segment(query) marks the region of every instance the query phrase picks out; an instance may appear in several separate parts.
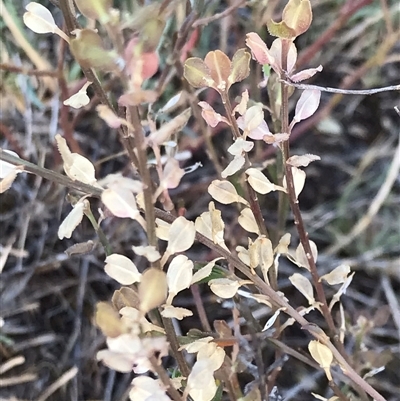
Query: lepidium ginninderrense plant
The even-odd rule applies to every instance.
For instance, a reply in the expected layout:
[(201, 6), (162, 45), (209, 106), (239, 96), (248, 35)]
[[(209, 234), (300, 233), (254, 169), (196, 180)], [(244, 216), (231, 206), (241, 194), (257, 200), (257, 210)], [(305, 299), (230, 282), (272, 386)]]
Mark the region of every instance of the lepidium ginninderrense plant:
[[(92, 87), (101, 103), (96, 108), (99, 117), (117, 131), (137, 178), (113, 174), (97, 180), (93, 164), (85, 157), (70, 150), (66, 140), (59, 134), (55, 138), (67, 177), (24, 161), (2, 149), (2, 192), (9, 188), (19, 173), (30, 172), (62, 184), (76, 191), (71, 199), (72, 210), (59, 226), (59, 239), (69, 238), (86, 215), (96, 231), (106, 253), (104, 271), (122, 286), (114, 294), (111, 303), (102, 302), (97, 305), (95, 321), (106, 337), (106, 347), (97, 354), (97, 359), (118, 372), (136, 372), (129, 395), (132, 401), (159, 400), (182, 400), (205, 401), (228, 399), (251, 401), (273, 399), (279, 366), (267, 375), (261, 354), (254, 357), (258, 370), (248, 371), (254, 381), (239, 386), (238, 374), (242, 372), (244, 348), (239, 325), (233, 331), (219, 321), (212, 332), (206, 319), (202, 321), (203, 330), (191, 330), (186, 336), (178, 336), (173, 321), (193, 316), (193, 310), (175, 306), (174, 301), (180, 292), (204, 281), (219, 299), (235, 299), (235, 312), (248, 319), (247, 299), (270, 308), (270, 316), (261, 332), (253, 331), (247, 342), (270, 337), (281, 352), (288, 352), (282, 340), (285, 329), (295, 323), (310, 334), (308, 363), (323, 370), (335, 395), (329, 400), (347, 400), (346, 389), (341, 383), (351, 384), (364, 400), (368, 395), (379, 401), (385, 400), (352, 366), (344, 348), (344, 334), (332, 317), (333, 308), (343, 311), (340, 299), (354, 276), (349, 267), (341, 265), (321, 277), (316, 266), (318, 252), (315, 243), (309, 239), (301, 214), (298, 199), (306, 179), (305, 167), (320, 158), (314, 154), (290, 155), (289, 137), (295, 124), (314, 115), (319, 105), (320, 93), (319, 89), (305, 89), (297, 100), (293, 118), (289, 121), (289, 98), (293, 91), (288, 84), (305, 80), (322, 70), (322, 66), (301, 71), (295, 71), (297, 52), (294, 40), (308, 29), (312, 21), (311, 3), (306, 0), (290, 0), (283, 11), (281, 22), (268, 21), (268, 31), (276, 38), (269, 49), (256, 32), (246, 34), (247, 49), (238, 49), (231, 59), (221, 50), (210, 51), (203, 59), (193, 57), (181, 61), (175, 53), (173, 61), (191, 87), (174, 97), (157, 111), (167, 113), (178, 104), (184, 110), (158, 128), (153, 113), (146, 115), (149, 134), (145, 136), (143, 119), (147, 110), (155, 105), (163, 88), (147, 89), (146, 83), (159, 69), (158, 47), (163, 35), (165, 15), (172, 12), (172, 8), (157, 3), (141, 8), (134, 17), (125, 19), (113, 6), (110, 0), (94, 1), (74, 0), (79, 11), (88, 21), (96, 21), (101, 29), (79, 28), (76, 11), (68, 1), (59, 0), (69, 35), (58, 28), (50, 12), (39, 3), (30, 3), (24, 16), (24, 23), (36, 33), (57, 33), (67, 44), (88, 80), (79, 91), (64, 101), (64, 105), (78, 109), (89, 104), (88, 88)], [(183, 176), (197, 169), (199, 164), (184, 169), (180, 166), (177, 135), (187, 123), (192, 113), (203, 118), (208, 127), (225, 124), (231, 131), (233, 140), (227, 150), (232, 158), (219, 177), (211, 182), (207, 190), (213, 199), (204, 212), (192, 222), (178, 214), (168, 190), (178, 187)], [(146, 234), (148, 243), (131, 247), (134, 253), (146, 259), (146, 270), (139, 269), (129, 257), (114, 252), (100, 223), (110, 215), (135, 220)], [(281, 82), (270, 91), (270, 98), (278, 100), (271, 109), (279, 132), (271, 132), (265, 120), (263, 105), (251, 100), (251, 93), (243, 90), (239, 102), (233, 106), (230, 88), (249, 76), (251, 57), (261, 64), (265, 73), (263, 85), (268, 87), (270, 74)], [(275, 191), (289, 200), (299, 238), (295, 253), (289, 250), (291, 239), (288, 233), (277, 236), (264, 221), (258, 197)], [(277, 147), (281, 153), (281, 181), (275, 183), (270, 181), (260, 168), (253, 166), (249, 154), (257, 142)], [(224, 236), (225, 224), (216, 203), (238, 205), (238, 223), (248, 234), (248, 244), (231, 249)], [(280, 259), (286, 257), (300, 269), (290, 277), (290, 282), (306, 299), (306, 304), (293, 306), (278, 288)], [(197, 240), (219, 256), (198, 269), (186, 253)], [(217, 113), (206, 101), (194, 102), (196, 94), (192, 88), (210, 88), (218, 92), (224, 109), (224, 114)], [(114, 106), (99, 77), (108, 73), (115, 77), (124, 89)], [(323, 327), (306, 318), (310, 311), (319, 311), (325, 322)], [(92, 209), (94, 196), (102, 201), (100, 220), (95, 219)], [(324, 285), (342, 285), (332, 298), (327, 300)], [(148, 153), (153, 155), (157, 181), (156, 185), (148, 167)], [(169, 355), (175, 360), (167, 369), (163, 358)], [(296, 351), (291, 353), (293, 358), (305, 357)], [(189, 31), (184, 26), (180, 33), (187, 35)], [(222, 268), (224, 259), (230, 269)], [(103, 42), (111, 42), (111, 51)], [(131, 28), (136, 34), (129, 37)]]

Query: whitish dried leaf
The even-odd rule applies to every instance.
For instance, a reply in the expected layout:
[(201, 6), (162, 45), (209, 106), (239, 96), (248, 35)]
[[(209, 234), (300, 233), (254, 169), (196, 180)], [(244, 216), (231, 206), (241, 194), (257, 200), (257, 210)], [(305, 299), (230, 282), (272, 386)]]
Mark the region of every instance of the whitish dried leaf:
[(213, 127), (217, 126), (219, 122), (223, 122), (229, 125), (230, 125), (229, 121), (224, 117), (220, 114), (215, 111), (207, 102), (203, 101), (202, 101), (197, 104), (203, 109), (201, 113), (203, 118), (209, 126)]
[(228, 204), (236, 202), (244, 203), (248, 207), (248, 203), (243, 197), (239, 196), (233, 184), (228, 181), (215, 180), (209, 185), (208, 190), (209, 194), (217, 201), (223, 204)]
[(213, 372), (210, 368), (208, 360), (204, 360), (196, 361), (194, 365), (188, 378), (187, 389), (191, 398), (195, 401), (211, 401), (213, 398), (217, 390), (217, 388), (213, 374)]
[(135, 197), (133, 193), (129, 190), (122, 187), (117, 188), (108, 188), (102, 192), (101, 199), (104, 204), (111, 212), (114, 216), (122, 218), (127, 218), (136, 219), (140, 214), (137, 208)]
[(84, 200), (76, 203), (70, 213), (66, 217), (61, 224), (58, 230), (58, 237), (61, 241), (64, 238), (71, 238), (73, 232), (83, 219), (85, 206), (86, 208), (88, 204), (88, 200)]
[(320, 100), (321, 92), (318, 90), (312, 90), (308, 89), (303, 91), (296, 105), (295, 114), (292, 124), (294, 124), (298, 122), (308, 118), (314, 114), (318, 108)]
[(156, 218), (156, 226), (157, 224), (156, 230), (156, 234), (159, 239), (166, 241), (168, 241), (171, 224), (168, 223), (163, 220)]
[(210, 275), (212, 271), (212, 269), (217, 261), (223, 259), (222, 256), (211, 261), (204, 266), (195, 273), (194, 273), (190, 284), (193, 284), (197, 282), (202, 280)]
[(276, 185), (269, 181), (267, 177), (260, 171), (254, 168), (250, 168), (246, 170), (246, 174), (249, 176), (247, 180), (253, 189), (257, 192), (261, 194), (266, 194), (272, 191), (280, 190), (286, 192), (282, 187)]
[(65, 172), (67, 176), (73, 180), (77, 180), (84, 183), (91, 185), (96, 184), (95, 169), (92, 163), (87, 159), (83, 156), (76, 153), (72, 153), (69, 149), (65, 139), (61, 135), (57, 134), (55, 137), (58, 149), (62, 158), (63, 162), (63, 167)]
[(97, 360), (102, 362), (109, 368), (122, 373), (128, 373), (132, 372), (132, 368), (134, 364), (134, 360), (130, 354), (126, 354), (114, 352), (107, 349), (99, 351), (96, 356)]
[(316, 394), (312, 392), (310, 393), (317, 399), (323, 401), (340, 401), (340, 399), (339, 398), (335, 396), (331, 397), (328, 399), (320, 395)]
[(209, 364), (209, 369), (213, 371), (217, 370), (221, 367), (223, 362), (225, 358), (225, 351), (214, 342), (209, 342), (200, 348), (197, 357), (197, 361), (203, 360), (207, 360)]
[(348, 276), (350, 272), (350, 267), (349, 265), (341, 264), (329, 273), (324, 275), (320, 277), (320, 280), (325, 280), (328, 284), (333, 285), (344, 283)]
[(224, 242), (224, 224), (221, 217), (221, 212), (215, 209), (208, 212), (204, 212), (196, 219), (195, 224), (196, 231), (201, 234), (208, 238), (223, 248), (228, 251), (228, 249)]
[(272, 246), (272, 242), (267, 238), (266, 238), (262, 236), (258, 238), (255, 240), (259, 242), (259, 262), (264, 278), (267, 279), (267, 276), (268, 272), (274, 261), (274, 255)]
[(128, 258), (123, 255), (119, 254), (113, 254), (108, 256), (105, 260), (105, 271), (109, 276), (123, 285), (130, 285), (137, 282), (140, 282), (141, 278), (141, 275), (137, 269), (136, 265)]
[[(302, 170), (296, 167), (291, 167), (293, 176), (294, 186), (296, 198), (297, 199), (304, 187), (306, 177), (306, 173)], [(286, 175), (283, 179), (283, 184), (286, 189), (287, 189), (286, 179)]]
[(311, 154), (306, 154), (300, 156), (294, 155), (289, 158), (286, 162), (288, 164), (295, 167), (306, 167), (313, 161), (322, 159), (319, 156)]
[(25, 25), (34, 32), (39, 34), (50, 33), (55, 33), (58, 27), (55, 23), (53, 16), (47, 8), (40, 4), (35, 2), (31, 2), (24, 8), (28, 11), (23, 15), (23, 20)]
[(76, 109), (78, 109), (87, 105), (90, 101), (90, 99), (87, 94), (87, 89), (90, 84), (92, 84), (92, 82), (87, 82), (79, 91), (67, 99), (63, 102), (64, 105), (72, 107)]
[(270, 144), (278, 144), (288, 140), (290, 136), (289, 134), (285, 133), (279, 133), (275, 134), (269, 133), (265, 135), (264, 135), (262, 139), (263, 139), (265, 143)]
[(178, 252), (182, 252), (190, 248), (193, 244), (195, 237), (195, 233), (196, 231), (194, 223), (188, 220), (182, 216), (180, 216), (172, 223), (169, 232), (167, 251), (170, 255)]
[(276, 310), (274, 314), (269, 318), (264, 327), (262, 330), (263, 331), (265, 331), (272, 327), (274, 324), (282, 309), (281, 308), (277, 310)]
[(112, 305), (106, 302), (99, 302), (96, 306), (95, 320), (96, 324), (107, 337), (117, 337), (126, 332), (125, 328), (121, 321), (120, 317), (117, 311), (113, 307)]
[(172, 111), (180, 104), (181, 104), (181, 100), (184, 100), (185, 97), (182, 91), (180, 92), (179, 92), (168, 100), (166, 104), (158, 110), (158, 113), (166, 113)]
[(21, 171), (14, 167), (0, 182), (0, 194), (3, 193), (9, 189), (12, 185), (14, 181), (17, 176)]
[[(307, 256), (301, 243), (300, 243), (296, 249), (295, 258), (295, 260), (298, 266), (306, 268), (308, 270), (310, 270)], [(312, 241), (310, 239), (310, 246), (313, 258), (315, 263), (317, 262), (318, 254), (318, 250), (316, 244)]]
[(168, 286), (167, 281), (167, 277), (165, 272), (159, 269), (155, 268), (146, 269), (142, 275), (138, 290), (139, 292), (139, 297), (141, 301), (140, 309), (144, 314), (164, 303), (167, 297)]
[(277, 254), (287, 254), (289, 245), (290, 245), (291, 235), (290, 233), (285, 233), (281, 238), (277, 246), (274, 251)]
[(236, 112), (240, 114), (240, 115), (244, 115), (247, 109), (247, 105), (249, 98), (249, 94), (247, 88), (243, 93), (242, 91), (242, 96), (239, 104), (234, 108), (233, 112), (236, 113)]
[(239, 259), (245, 264), (250, 267), (250, 258), (249, 251), (245, 248), (242, 246), (237, 246), (236, 249), (236, 251), (238, 254)]
[(203, 337), (196, 340), (187, 344), (182, 345), (179, 349), (179, 350), (183, 350), (184, 349), (189, 353), (195, 353), (199, 352), (199, 350), (207, 344), (213, 341), (214, 338), (210, 336), (206, 336), (208, 337)]
[(333, 355), (331, 350), (325, 345), (316, 340), (311, 340), (308, 347), (310, 353), (312, 357), (324, 370), (328, 380), (332, 381), (332, 377), (330, 371), (330, 367), (332, 363), (333, 359)]
[(239, 155), (240, 156), (235, 156), (234, 158), (228, 165), (221, 173), (221, 177), (224, 178), (228, 178), (226, 177), (231, 176), (238, 172), (243, 166), (245, 163), (245, 159), (243, 156)]
[(257, 104), (247, 109), (244, 116), (244, 128), (246, 132), (249, 132), (254, 130), (261, 125), (261, 124), (264, 119), (264, 113), (261, 105)]
[(112, 188), (119, 187), (123, 187), (127, 189), (136, 194), (143, 190), (143, 185), (140, 181), (131, 179), (131, 178), (123, 176), (121, 173), (109, 174), (97, 182), (103, 187), (108, 187)]
[[(0, 178), (3, 179), (10, 174), (10, 173), (15, 171), (17, 167), (17, 166), (2, 160), (0, 160)], [(2, 149), (3, 152), (19, 158), (19, 155), (13, 151)]]
[(240, 156), (244, 153), (246, 153), (252, 150), (254, 146), (254, 143), (246, 140), (242, 138), (236, 138), (234, 142), (227, 150), (229, 153), (235, 156)]
[(157, 249), (153, 246), (132, 246), (132, 248), (136, 255), (143, 256), (150, 262), (154, 262), (161, 258), (160, 254)]
[[(153, 331), (160, 333), (165, 334), (165, 330), (158, 326), (149, 322), (137, 308), (131, 307), (123, 307), (119, 312), (121, 315), (121, 320), (125, 325), (128, 329), (130, 334), (137, 335), (139, 336), (140, 334)], [(122, 288), (127, 288), (126, 286)], [(139, 307), (139, 301), (138, 304)]]
[(313, 289), (311, 282), (305, 277), (302, 275), (298, 273), (294, 273), (293, 275), (289, 277), (290, 282), (305, 296), (308, 301), (310, 306), (314, 305), (315, 301)]
[(150, 134), (148, 138), (148, 142), (151, 146), (155, 145), (159, 146), (168, 141), (172, 135), (181, 131), (186, 125), (191, 115), (191, 110), (192, 109), (188, 108), (168, 122), (162, 125), (160, 129)]
[(131, 401), (148, 401), (152, 400), (163, 401), (170, 401), (171, 399), (166, 395), (165, 389), (160, 380), (151, 378), (147, 376), (139, 376), (134, 378), (132, 382), (133, 387), (129, 393), (129, 397)]
[(193, 275), (193, 262), (184, 255), (179, 255), (173, 258), (168, 268), (167, 275), (168, 288), (169, 292), (168, 298), (166, 303), (171, 304), (173, 299), (176, 294), (190, 286)]
[(346, 278), (345, 282), (343, 283), (341, 287), (338, 291), (332, 298), (331, 303), (329, 304), (329, 308), (331, 311), (333, 307), (340, 299), (341, 295), (345, 293), (350, 284), (355, 273), (354, 271), (350, 276)]
[(161, 313), (162, 316), (166, 318), (174, 318), (178, 320), (181, 320), (186, 317), (194, 315), (193, 314), (193, 312), (185, 308), (177, 307), (175, 307), (171, 305), (163, 305), (163, 310)]
[(238, 222), (246, 231), (254, 233), (259, 234), (259, 229), (253, 213), (250, 208), (245, 208), (240, 212), (240, 216), (238, 218)]
[(208, 286), (209, 285), (212, 292), (218, 296), (225, 299), (227, 298), (231, 298), (236, 294), (238, 289), (241, 285), (238, 281), (225, 278), (219, 278), (217, 279), (213, 279), (208, 282)]
[(123, 119), (117, 116), (108, 106), (104, 105), (99, 105), (95, 108), (100, 118), (103, 119), (110, 128), (118, 128), (122, 125), (129, 125), (126, 120)]
[[(270, 49), (270, 52), (277, 62), (278, 65), (279, 63), (279, 68), (281, 68), (282, 52), (283, 40), (280, 38), (276, 38), (273, 42)], [(296, 47), (293, 42), (290, 42), (290, 45), (287, 58), (287, 71), (290, 75), (296, 63), (297, 57), (297, 51)]]

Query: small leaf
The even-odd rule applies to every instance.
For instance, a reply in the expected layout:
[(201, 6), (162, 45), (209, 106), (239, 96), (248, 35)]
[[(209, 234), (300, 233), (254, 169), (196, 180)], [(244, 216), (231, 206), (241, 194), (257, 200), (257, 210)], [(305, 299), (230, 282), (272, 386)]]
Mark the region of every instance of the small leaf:
[(89, 201), (85, 200), (76, 203), (70, 213), (66, 217), (61, 224), (58, 230), (58, 237), (61, 241), (64, 238), (71, 238), (73, 232), (83, 219), (85, 206)]
[(248, 205), (248, 202), (243, 198), (238, 195), (236, 190), (232, 183), (231, 184), (229, 181), (213, 180), (208, 189), (209, 194), (217, 201), (223, 204), (228, 204), (238, 202)]
[(112, 305), (106, 302), (99, 302), (96, 306), (95, 320), (96, 324), (106, 336), (114, 338), (126, 332), (126, 331), (118, 313), (113, 307)]
[(312, 21), (312, 12), (311, 5), (309, 0), (289, 0), (283, 11), (282, 15), (282, 19), (288, 26), (292, 28), (297, 36), (298, 36), (307, 31)]
[(103, 191), (101, 195), (101, 199), (104, 204), (111, 212), (114, 216), (122, 218), (130, 218), (136, 220), (140, 214), (137, 208), (135, 197), (133, 193), (129, 190), (122, 187), (113, 187), (107, 189)]
[(228, 299), (226, 298), (231, 298), (236, 294), (238, 289), (241, 285), (238, 281), (225, 278), (221, 278), (219, 279), (214, 279), (209, 281), (208, 284), (209, 285), (212, 292), (221, 298)]
[(185, 170), (180, 167), (178, 160), (170, 158), (165, 165), (163, 170), (163, 174), (161, 182), (162, 188), (173, 189), (178, 187), (182, 178), (185, 174)]
[(211, 51), (205, 56), (204, 63), (208, 68), (212, 79), (215, 83), (214, 88), (220, 92), (224, 92), (229, 89), (228, 84), (228, 80), (231, 69), (231, 62), (227, 56), (223, 52), (219, 50)]
[[(16, 170), (17, 166), (2, 160), (0, 160), (0, 178), (2, 179), (9, 175), (9, 174), (15, 170)], [(19, 158), (19, 156), (16, 152), (4, 149), (2, 149), (2, 152), (9, 154), (12, 156)]]
[(104, 120), (110, 128), (118, 128), (122, 125), (128, 125), (127, 121), (119, 117), (106, 105), (99, 104), (96, 108), (96, 110), (100, 118)]
[(224, 117), (220, 114), (215, 111), (207, 102), (201, 101), (197, 104), (203, 109), (201, 113), (203, 118), (209, 126), (214, 128), (215, 127), (220, 123), (218, 122), (223, 122), (229, 125), (230, 125), (229, 121)]
[(39, 34), (50, 33), (55, 33), (56, 29), (58, 28), (51, 13), (47, 8), (40, 4), (35, 2), (31, 2), (24, 8), (28, 11), (23, 15), (23, 20), (25, 25), (34, 32)]
[[(8, 190), (12, 185), (17, 176), (21, 171), (16, 168), (13, 166), (14, 167), (0, 182), (0, 194), (1, 194)], [(3, 175), (3, 172), (0, 173)]]
[[(295, 259), (298, 266), (306, 268), (308, 270), (310, 269), (309, 266), (308, 260), (303, 247), (301, 243), (300, 242), (298, 246), (296, 249)], [(313, 258), (315, 263), (317, 262), (318, 254), (318, 250), (316, 245), (313, 241), (309, 240)]]
[(240, 155), (239, 156), (235, 156), (234, 158), (228, 165), (221, 173), (221, 177), (224, 178), (228, 178), (226, 177), (231, 176), (238, 172), (243, 166), (245, 164), (245, 160), (244, 156)]
[(329, 381), (332, 381), (332, 377), (330, 371), (330, 367), (333, 361), (333, 355), (331, 350), (325, 345), (316, 340), (311, 340), (308, 346), (309, 351), (312, 357), (324, 370), (327, 377)]
[(138, 272), (137, 268), (133, 262), (128, 258), (123, 255), (117, 254), (112, 254), (107, 257), (105, 261), (105, 271), (109, 276), (123, 285), (130, 285), (137, 282), (140, 282), (141, 278), (141, 274)]
[(267, 23), (267, 28), (270, 35), (283, 39), (290, 40), (294, 40), (292, 39), (296, 38), (296, 34), (295, 30), (290, 27), (283, 21), (282, 21), (278, 23), (272, 20), (268, 20)]
[(290, 245), (291, 235), (290, 233), (285, 233), (281, 238), (277, 246), (274, 251), (277, 254), (287, 254), (289, 245)]
[[(302, 170), (296, 167), (291, 167), (293, 176), (294, 186), (296, 199), (297, 199), (304, 187), (306, 177), (306, 173)], [(284, 188), (287, 188), (286, 179), (286, 175), (283, 179), (283, 182)]]
[(296, 105), (295, 111), (295, 115), (291, 124), (293, 125), (300, 121), (308, 118), (314, 114), (318, 108), (320, 100), (321, 95), (321, 91), (312, 89), (305, 89), (302, 93)]
[(87, 82), (78, 92), (67, 99), (63, 102), (64, 105), (72, 107), (76, 109), (82, 108), (83, 107), (89, 104), (90, 100), (86, 93), (88, 86), (93, 82)]
[(244, 115), (247, 109), (247, 106), (249, 98), (249, 94), (247, 88), (242, 94), (240, 102), (234, 109), (234, 113), (238, 112), (241, 116)]
[(210, 70), (200, 58), (194, 57), (186, 60), (184, 66), (184, 75), (185, 79), (189, 82), (189, 84), (196, 88), (209, 87), (213, 87), (215, 83), (210, 74)]
[(268, 179), (262, 172), (254, 168), (250, 168), (246, 170), (246, 174), (249, 176), (247, 179), (252, 188), (257, 192), (261, 194), (266, 194), (272, 191), (280, 190), (284, 192), (286, 191), (283, 188), (272, 183)]
[(172, 222), (169, 232), (167, 251), (172, 254), (185, 251), (190, 248), (193, 244), (195, 237), (195, 227), (194, 223), (188, 220), (185, 217), (181, 216)]
[(228, 88), (234, 83), (239, 82), (243, 80), (249, 76), (250, 72), (249, 64), (250, 64), (251, 55), (244, 49), (237, 50), (232, 59), (231, 66), (231, 70), (230, 74), (228, 78)]
[(107, 24), (110, 20), (110, 14), (111, 16), (110, 10), (112, 6), (112, 0), (75, 0), (76, 5), (81, 13), (87, 18), (98, 20), (102, 24)]
[(341, 264), (329, 273), (324, 275), (320, 277), (320, 280), (325, 280), (328, 284), (333, 285), (344, 283), (348, 276), (351, 270), (349, 265)]
[(246, 231), (254, 233), (259, 234), (259, 229), (253, 213), (250, 208), (245, 208), (240, 212), (240, 216), (238, 218), (238, 222)]
[(252, 51), (252, 55), (255, 60), (262, 65), (268, 64), (278, 73), (280, 72), (276, 61), (270, 53), (266, 44), (257, 33), (252, 32), (247, 34), (246, 35), (246, 44), (250, 49)]
[(315, 304), (315, 301), (313, 289), (311, 282), (305, 277), (302, 275), (298, 273), (294, 273), (293, 275), (289, 277), (290, 282), (296, 287), (298, 291), (302, 293), (308, 301), (309, 305), (311, 306)]
[(136, 255), (143, 256), (150, 262), (154, 262), (160, 259), (161, 258), (160, 254), (157, 249), (153, 246), (132, 246), (132, 249)]
[(140, 309), (144, 314), (164, 303), (167, 297), (167, 293), (168, 289), (166, 273), (159, 269), (155, 268), (149, 268), (143, 272), (139, 286), (138, 290), (141, 303), (140, 304)]
[(289, 159), (285, 162), (288, 164), (295, 167), (306, 167), (313, 161), (322, 159), (319, 156), (311, 154), (306, 154), (300, 156), (294, 155), (288, 158)]
[(148, 401), (152, 400), (163, 401), (170, 401), (170, 398), (166, 395), (164, 387), (162, 383), (159, 379), (154, 379), (150, 377), (144, 376), (139, 376), (134, 378), (131, 384), (133, 386), (129, 393), (129, 397), (131, 401)]
[(274, 324), (282, 309), (280, 308), (281, 309), (277, 309), (273, 315), (268, 320), (262, 330), (263, 331), (265, 331), (272, 327)]
[(163, 310), (161, 313), (162, 316), (166, 318), (174, 318), (178, 320), (181, 320), (186, 317), (194, 315), (193, 314), (193, 312), (188, 309), (179, 307), (175, 307), (171, 305), (163, 305)]
[(317, 72), (321, 72), (323, 69), (322, 65), (317, 66), (319, 67), (314, 68), (306, 69), (299, 72), (290, 76), (290, 80), (297, 83), (310, 78), (316, 74)]
[(191, 283), (192, 284), (196, 283), (208, 277), (212, 272), (212, 270), (215, 265), (216, 261), (223, 259), (222, 256), (211, 261), (204, 266), (195, 273), (194, 273), (192, 278)]
[(168, 268), (167, 274), (167, 278), (169, 293), (166, 303), (171, 304), (173, 299), (176, 294), (190, 286), (193, 274), (193, 262), (184, 255), (179, 255), (173, 258)]
[(171, 226), (172, 225), (158, 218), (156, 218), (156, 226), (157, 224), (156, 230), (156, 234), (159, 239), (166, 241), (168, 241), (169, 235), (169, 231)]
[(350, 276), (348, 276), (340, 288), (334, 296), (333, 296), (331, 301), (329, 305), (329, 310), (332, 310), (333, 306), (339, 301), (341, 296), (344, 294), (351, 283), (352, 280), (355, 273), (354, 271)]

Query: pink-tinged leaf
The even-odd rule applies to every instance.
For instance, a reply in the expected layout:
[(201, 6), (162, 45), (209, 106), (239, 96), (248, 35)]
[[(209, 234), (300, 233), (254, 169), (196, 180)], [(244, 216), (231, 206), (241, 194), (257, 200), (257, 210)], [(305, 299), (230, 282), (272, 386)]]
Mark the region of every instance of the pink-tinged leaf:
[(226, 177), (231, 176), (238, 172), (243, 166), (245, 164), (245, 160), (244, 156), (240, 155), (239, 156), (235, 156), (234, 158), (228, 165), (221, 173), (221, 177), (224, 178), (228, 178)]
[(135, 197), (131, 191), (125, 188), (121, 187), (112, 187), (114, 188), (109, 188), (103, 191), (101, 197), (102, 201), (105, 205), (111, 212), (114, 216), (122, 218), (126, 218), (137, 219), (140, 214), (137, 208)]
[(246, 45), (251, 49), (253, 58), (262, 65), (267, 64), (271, 65), (271, 67), (276, 66), (276, 61), (269, 51), (267, 46), (257, 33), (251, 32), (246, 35)]
[(280, 133), (274, 134), (271, 133), (264, 135), (262, 139), (268, 144), (276, 144), (281, 143), (288, 140), (290, 136), (289, 134), (285, 133)]
[(291, 156), (286, 162), (288, 164), (295, 167), (307, 167), (311, 162), (322, 159), (319, 156), (311, 154), (306, 154), (301, 156), (295, 155)]
[[(280, 38), (276, 38), (273, 42), (270, 49), (270, 53), (274, 58), (279, 66), (279, 69), (282, 70), (282, 61), (281, 63), (282, 56), (282, 52), (283, 40)], [(293, 42), (289, 42), (289, 47), (287, 59), (287, 73), (290, 73), (294, 69), (297, 59), (297, 51), (296, 47)], [(280, 72), (274, 70), (278, 73)]]
[(118, 117), (108, 106), (104, 105), (99, 105), (95, 108), (100, 118), (104, 120), (110, 128), (118, 128), (122, 125), (127, 125), (127, 121), (123, 119)]
[(73, 232), (83, 219), (85, 206), (89, 202), (86, 200), (76, 203), (71, 211), (66, 217), (61, 224), (58, 230), (58, 237), (61, 241), (64, 238), (71, 238)]
[(146, 103), (150, 103), (151, 104), (157, 101), (159, 95), (156, 91), (150, 90), (143, 90), (140, 88), (135, 88), (134, 90), (127, 92), (120, 96), (118, 100), (118, 104), (126, 107), (131, 106), (135, 106)]
[(113, 254), (108, 256), (105, 260), (105, 270), (106, 274), (118, 282), (123, 285), (130, 285), (137, 282), (140, 282), (141, 278), (141, 275), (137, 269), (136, 265), (128, 258), (123, 255), (119, 254)]
[(238, 116), (237, 121), (239, 128), (243, 130), (245, 132), (246, 136), (254, 140), (263, 140), (265, 136), (272, 135), (265, 120), (262, 120), (259, 125), (255, 128), (251, 130), (246, 130), (245, 116)]
[(229, 75), (231, 71), (231, 62), (227, 56), (220, 50), (215, 50), (217, 51), (212, 51), (207, 54), (204, 60), (205, 65), (207, 66), (210, 71), (211, 77), (215, 83), (215, 89), (221, 92), (225, 92), (228, 88), (228, 81)]
[(163, 171), (163, 175), (161, 184), (164, 188), (171, 189), (178, 187), (182, 178), (185, 174), (185, 170), (179, 167), (179, 162), (175, 159), (170, 158), (165, 165)]
[(213, 128), (217, 126), (219, 122), (223, 122), (229, 125), (230, 125), (229, 121), (224, 117), (220, 114), (216, 112), (215, 111), (208, 103), (204, 101), (200, 101), (198, 104), (202, 109), (201, 113), (203, 118), (209, 126), (213, 127)]
[(189, 84), (196, 88), (209, 87), (214, 87), (216, 82), (211, 78), (211, 74), (210, 70), (206, 64), (200, 58), (194, 57), (186, 60), (184, 67), (184, 75), (185, 79), (189, 82)]
[(321, 92), (318, 90), (312, 90), (308, 89), (303, 91), (296, 105), (295, 114), (292, 124), (294, 124), (300, 121), (308, 118), (314, 114), (318, 108), (320, 102)]
[(308, 79), (315, 75), (317, 72), (321, 72), (323, 68), (322, 65), (321, 65), (316, 68), (312, 68), (304, 70), (292, 75), (290, 75), (290, 80), (294, 82), (300, 82), (304, 80)]

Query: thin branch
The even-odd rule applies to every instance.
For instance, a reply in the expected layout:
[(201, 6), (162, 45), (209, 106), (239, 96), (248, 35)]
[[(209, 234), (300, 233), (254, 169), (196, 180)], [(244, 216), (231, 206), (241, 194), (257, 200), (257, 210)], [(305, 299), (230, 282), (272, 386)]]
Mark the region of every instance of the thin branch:
[(352, 90), (335, 88), (318, 86), (317, 85), (299, 84), (286, 80), (280, 80), (287, 85), (300, 89), (305, 90), (307, 89), (312, 90), (318, 90), (324, 92), (343, 94), (352, 95), (370, 95), (383, 92), (394, 91), (400, 91), (400, 84), (396, 85), (379, 88), (370, 89), (364, 90)]

